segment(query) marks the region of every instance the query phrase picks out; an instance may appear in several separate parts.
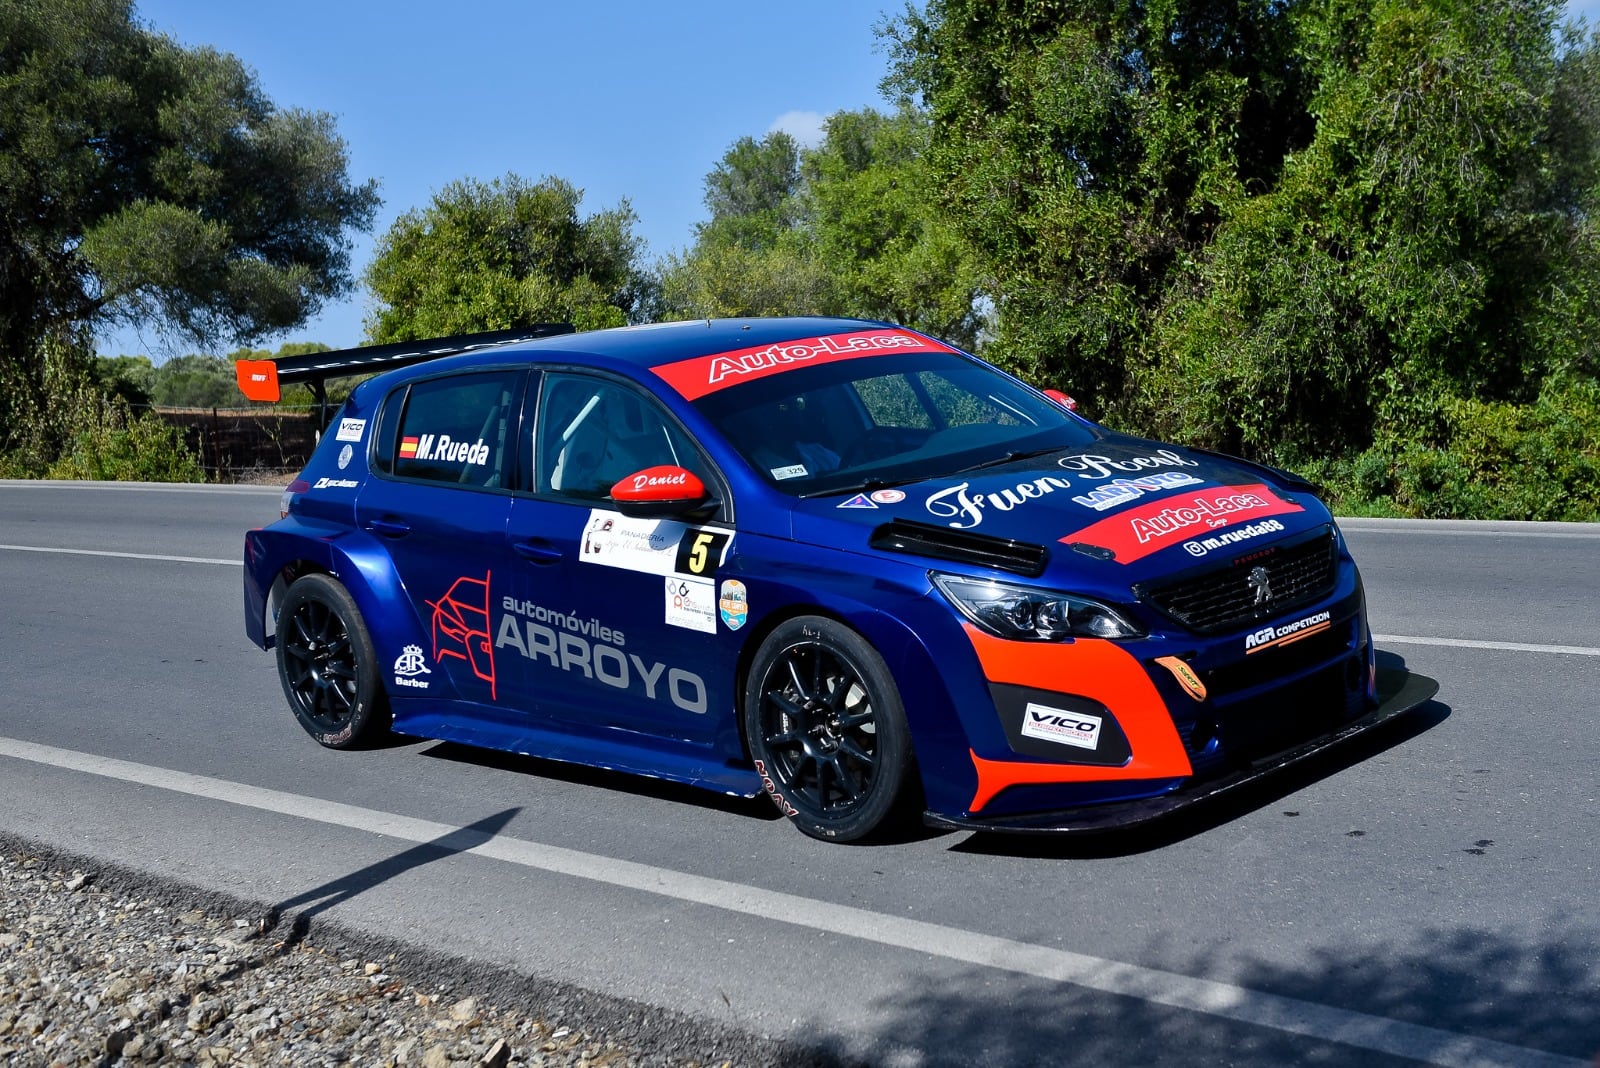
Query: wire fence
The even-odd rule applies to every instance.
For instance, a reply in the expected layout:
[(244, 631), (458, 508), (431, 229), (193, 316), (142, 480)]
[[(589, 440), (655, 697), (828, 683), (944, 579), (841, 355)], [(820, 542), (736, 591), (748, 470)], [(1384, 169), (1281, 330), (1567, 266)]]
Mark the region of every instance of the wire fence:
[(305, 466), (318, 440), (318, 411), (316, 407), (277, 406), (270, 408), (186, 408), (151, 406), (147, 409), (181, 432), (184, 440), (199, 458), (209, 482), (229, 483), (286, 481)]

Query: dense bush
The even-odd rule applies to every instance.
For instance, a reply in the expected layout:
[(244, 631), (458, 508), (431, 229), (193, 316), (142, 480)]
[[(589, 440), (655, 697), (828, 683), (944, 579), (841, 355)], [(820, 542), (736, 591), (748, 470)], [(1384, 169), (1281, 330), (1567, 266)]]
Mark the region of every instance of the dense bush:
[(1419, 439), (1390, 432), (1352, 459), (1331, 461), (1306, 458), (1296, 466), (1329, 489), (1339, 509), (1349, 512), (1440, 518), (1600, 521), (1600, 386), (1590, 377), (1566, 376), (1547, 379), (1536, 400), (1526, 405), (1442, 396), (1435, 404), (1437, 418), (1432, 431)]

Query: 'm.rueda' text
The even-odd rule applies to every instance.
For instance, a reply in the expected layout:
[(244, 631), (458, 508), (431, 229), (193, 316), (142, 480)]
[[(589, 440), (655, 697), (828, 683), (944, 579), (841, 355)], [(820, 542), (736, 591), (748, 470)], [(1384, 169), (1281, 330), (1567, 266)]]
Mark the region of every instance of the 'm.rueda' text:
[(867, 335), (831, 336), (781, 343), (758, 351), (715, 358), (710, 365), (708, 382), (715, 385), (730, 375), (743, 375), (782, 365), (809, 360), (817, 357), (883, 349), (925, 347), (925, 342), (911, 335), (889, 333)]
[(480, 439), (473, 443), (455, 440), (447, 435), (421, 434), (418, 438), (406, 437), (402, 439), (400, 453), (402, 458), (479, 465), (487, 463), (489, 458), (489, 447)]

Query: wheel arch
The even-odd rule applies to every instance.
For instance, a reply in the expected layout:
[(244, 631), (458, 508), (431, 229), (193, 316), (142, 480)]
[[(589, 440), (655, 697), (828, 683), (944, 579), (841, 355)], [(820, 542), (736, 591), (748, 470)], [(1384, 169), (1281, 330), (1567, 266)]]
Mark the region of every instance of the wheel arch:
[[(773, 632), (790, 620), (803, 616), (817, 616), (831, 620), (859, 634), (884, 661), (897, 688), (911, 733), (914, 780), (927, 798), (943, 795), (946, 791), (940, 783), (953, 772), (964, 779), (972, 776), (965, 731), (957, 712), (954, 696), (944, 687), (940, 656), (917, 625), (921, 613), (893, 612), (867, 603), (835, 586), (825, 590), (826, 597), (818, 596), (818, 587), (790, 587), (790, 597), (761, 617), (740, 650), (735, 675), (735, 718), (744, 757), (753, 760), (744, 720), (744, 702), (751, 671), (758, 652)], [(918, 604), (926, 608), (931, 602), (907, 588), (902, 605)]]

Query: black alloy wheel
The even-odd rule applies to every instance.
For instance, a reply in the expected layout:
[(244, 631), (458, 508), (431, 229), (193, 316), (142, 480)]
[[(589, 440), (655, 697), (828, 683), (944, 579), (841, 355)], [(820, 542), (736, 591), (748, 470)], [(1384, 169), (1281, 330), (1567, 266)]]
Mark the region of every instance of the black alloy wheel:
[(291, 584), (278, 613), (276, 645), (280, 679), (290, 707), (306, 732), (324, 746), (337, 749), (352, 748), (382, 732), (377, 707), (384, 693), (378, 680), (374, 647), (357, 607), (345, 588), (329, 576), (311, 573)]
[(744, 702), (746, 736), (764, 787), (774, 803), (808, 835), (830, 841), (856, 841), (880, 829), (898, 808), (912, 761), (909, 733), (897, 687), (881, 657), (857, 632), (824, 617), (798, 617), (779, 626), (764, 642), (752, 666)]

